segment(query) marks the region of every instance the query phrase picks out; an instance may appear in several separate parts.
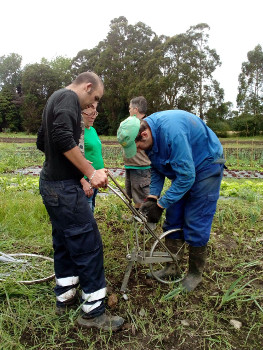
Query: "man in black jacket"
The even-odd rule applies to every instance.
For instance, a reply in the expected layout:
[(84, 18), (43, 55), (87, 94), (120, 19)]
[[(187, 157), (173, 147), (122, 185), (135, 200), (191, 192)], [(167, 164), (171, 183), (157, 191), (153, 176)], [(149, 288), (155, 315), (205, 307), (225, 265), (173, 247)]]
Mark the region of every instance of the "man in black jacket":
[(54, 263), (56, 279), (55, 291), (57, 303), (57, 313), (61, 314), (78, 303), (77, 285), (81, 285), (82, 293), (82, 312), (77, 321), (80, 326), (88, 327), (95, 327), (105, 330), (118, 330), (124, 322), (123, 318), (116, 316), (106, 315), (104, 301), (106, 294), (106, 286), (104, 273), (102, 240), (95, 220), (91, 211), (85, 194), (81, 187), (80, 180), (85, 174), (89, 180), (90, 186), (94, 188), (107, 186), (108, 181), (105, 169), (95, 170), (90, 162), (84, 158), (78, 146), (81, 133), (81, 111), (91, 106), (95, 109), (104, 91), (103, 83), (94, 72), (86, 72), (81, 74), (68, 86), (53, 93), (47, 102), (43, 112), (41, 127), (38, 132), (37, 147), (45, 153), (45, 159), (40, 176), (40, 192), (52, 223), (52, 233), (54, 253)]

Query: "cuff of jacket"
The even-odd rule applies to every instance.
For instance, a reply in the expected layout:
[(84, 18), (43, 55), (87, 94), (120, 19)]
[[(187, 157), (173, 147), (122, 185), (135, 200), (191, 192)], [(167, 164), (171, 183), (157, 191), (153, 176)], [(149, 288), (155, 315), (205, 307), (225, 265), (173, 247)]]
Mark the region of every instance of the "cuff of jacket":
[(165, 198), (162, 197), (158, 199), (158, 203), (164, 208), (165, 208), (165, 209), (169, 207), (169, 205), (167, 201), (166, 202)]

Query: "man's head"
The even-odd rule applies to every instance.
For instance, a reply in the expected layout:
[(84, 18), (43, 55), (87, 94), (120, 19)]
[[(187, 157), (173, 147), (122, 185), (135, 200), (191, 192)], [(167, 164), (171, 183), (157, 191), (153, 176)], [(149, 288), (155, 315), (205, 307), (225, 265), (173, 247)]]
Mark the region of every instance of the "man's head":
[(146, 99), (142, 96), (138, 96), (140, 97), (136, 97), (132, 99), (131, 99), (129, 107), (129, 112), (130, 116), (135, 115), (138, 117), (138, 115), (142, 115), (143, 116), (146, 114), (147, 110), (147, 103)]
[(90, 107), (91, 105), (96, 108), (104, 92), (104, 88), (103, 83), (96, 73), (92, 72), (86, 72), (79, 74), (76, 78), (67, 88), (73, 90), (78, 96), (81, 108), (83, 110)]
[(122, 146), (124, 150), (126, 158), (132, 158), (138, 151), (143, 150), (147, 150), (151, 148), (153, 143), (152, 134), (148, 124), (145, 120), (140, 120), (134, 116), (127, 117), (123, 122), (121, 122), (117, 132), (117, 137), (118, 141)]

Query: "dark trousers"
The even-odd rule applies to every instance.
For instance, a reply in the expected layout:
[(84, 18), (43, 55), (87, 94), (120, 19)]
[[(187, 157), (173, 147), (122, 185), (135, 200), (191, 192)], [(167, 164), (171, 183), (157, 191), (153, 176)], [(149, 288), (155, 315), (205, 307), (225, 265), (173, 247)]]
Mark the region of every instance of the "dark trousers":
[(55, 292), (58, 306), (65, 304), (75, 295), (77, 285), (80, 284), (82, 291), (82, 299), (84, 303), (81, 309), (92, 317), (102, 314), (105, 311), (104, 300), (106, 293), (106, 287), (103, 263), (103, 250), (101, 236), (86, 196), (78, 180), (52, 181), (45, 181), (40, 178), (40, 192), (44, 203), (52, 223), (52, 231), (54, 254), (54, 264), (56, 279), (56, 283)]

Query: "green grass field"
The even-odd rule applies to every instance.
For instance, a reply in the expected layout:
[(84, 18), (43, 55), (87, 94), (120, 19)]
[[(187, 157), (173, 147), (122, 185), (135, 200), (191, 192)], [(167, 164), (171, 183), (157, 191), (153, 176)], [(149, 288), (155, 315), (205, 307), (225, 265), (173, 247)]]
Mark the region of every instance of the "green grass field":
[[(17, 283), (11, 279), (0, 282), (0, 349), (7, 350), (85, 349), (94, 350), (144, 350), (161, 349), (170, 350), (217, 349), (241, 349), (262, 350), (263, 340), (263, 180), (224, 179), (209, 243), (208, 258), (203, 281), (194, 292), (186, 295), (175, 285), (167, 285), (145, 278), (150, 266), (135, 263), (128, 283), (129, 291), (127, 301), (123, 299), (120, 290), (127, 262), (126, 255), (134, 245), (134, 226), (121, 220), (123, 214), (129, 214), (129, 210), (117, 195), (111, 194), (98, 196), (95, 216), (103, 239), (105, 268), (109, 297), (114, 293), (117, 297), (117, 305), (109, 311), (124, 317), (126, 322), (124, 329), (116, 334), (94, 330), (82, 330), (76, 327), (77, 311), (73, 311), (62, 317), (55, 315), (54, 281), (36, 285), (26, 286)], [(43, 156), (30, 144), (0, 144), (0, 250), (8, 253), (23, 252), (42, 254), (52, 257), (51, 225), (38, 191), (38, 177), (13, 174), (12, 170), (42, 164)], [(121, 155), (107, 151), (109, 155), (105, 162), (121, 164)], [(146, 245), (146, 250), (154, 243), (153, 239), (148, 233)], [(124, 178), (118, 178), (119, 183), (124, 187)], [(162, 233), (160, 222), (157, 228), (157, 233)], [(143, 236), (139, 233), (139, 242), (141, 247)], [(165, 182), (165, 187), (169, 187), (169, 182)]]

